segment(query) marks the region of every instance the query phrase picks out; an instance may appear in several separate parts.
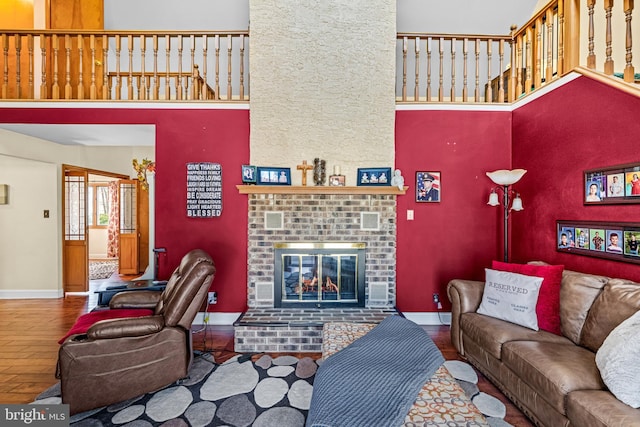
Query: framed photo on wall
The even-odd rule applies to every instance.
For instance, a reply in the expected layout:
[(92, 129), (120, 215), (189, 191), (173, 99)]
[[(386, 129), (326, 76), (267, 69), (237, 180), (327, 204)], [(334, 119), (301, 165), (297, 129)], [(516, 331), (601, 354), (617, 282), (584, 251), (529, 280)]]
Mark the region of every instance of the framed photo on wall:
[(436, 203), (441, 201), (442, 194), (441, 191), (441, 173), (436, 171), (418, 171), (416, 174), (416, 202)]
[(639, 250), (640, 246), (640, 223), (585, 221), (557, 221), (556, 236), (556, 248), (557, 252), (563, 252), (631, 263), (640, 264)]
[(640, 163), (629, 164), (584, 171), (584, 205), (601, 204), (617, 204), (640, 203)]

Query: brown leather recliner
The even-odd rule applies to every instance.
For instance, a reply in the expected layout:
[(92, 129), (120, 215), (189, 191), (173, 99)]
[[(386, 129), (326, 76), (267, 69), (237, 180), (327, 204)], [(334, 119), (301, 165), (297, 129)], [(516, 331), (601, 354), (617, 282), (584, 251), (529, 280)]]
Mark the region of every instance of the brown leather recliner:
[(186, 376), (193, 358), (190, 327), (199, 309), (205, 301), (216, 270), (211, 258), (205, 251), (197, 249), (185, 255), (167, 283), (165, 291), (132, 291), (115, 294), (110, 303), (110, 309), (121, 308), (154, 308), (153, 316), (106, 320), (100, 321), (91, 326), (86, 334), (69, 336), (60, 347), (56, 375), (61, 381), (62, 402), (70, 405), (70, 413), (73, 414), (119, 402), (162, 388)]

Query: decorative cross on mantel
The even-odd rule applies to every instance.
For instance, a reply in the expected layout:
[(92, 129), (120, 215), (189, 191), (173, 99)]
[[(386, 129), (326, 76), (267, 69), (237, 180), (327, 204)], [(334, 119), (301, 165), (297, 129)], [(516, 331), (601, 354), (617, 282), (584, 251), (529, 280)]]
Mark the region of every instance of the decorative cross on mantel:
[(298, 165), (297, 164), (297, 169), (301, 171), (302, 173), (302, 186), (306, 186), (307, 184), (307, 171), (313, 168), (313, 166), (312, 165), (308, 165), (306, 160), (303, 160), (302, 164)]

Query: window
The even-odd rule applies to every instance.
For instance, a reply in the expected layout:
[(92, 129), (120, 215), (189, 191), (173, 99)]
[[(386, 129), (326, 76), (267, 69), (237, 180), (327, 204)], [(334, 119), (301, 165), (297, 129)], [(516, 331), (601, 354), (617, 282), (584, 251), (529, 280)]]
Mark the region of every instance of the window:
[(107, 227), (109, 220), (109, 214), (111, 207), (109, 193), (109, 188), (107, 184), (89, 184), (88, 201), (88, 217), (89, 227), (96, 228)]

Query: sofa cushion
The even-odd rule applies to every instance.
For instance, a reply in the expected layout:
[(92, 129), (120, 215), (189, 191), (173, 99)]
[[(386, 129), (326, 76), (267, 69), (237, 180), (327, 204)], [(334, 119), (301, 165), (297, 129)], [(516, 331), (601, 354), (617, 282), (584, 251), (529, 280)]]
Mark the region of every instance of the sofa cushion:
[(584, 324), (590, 308), (607, 282), (608, 278), (601, 276), (580, 273), (568, 270), (564, 270), (560, 294), (560, 306), (561, 328), (564, 336), (570, 339), (576, 344), (580, 343), (580, 338)]
[(640, 408), (640, 310), (615, 328), (605, 340), (596, 355), (596, 362), (604, 382), (612, 393), (622, 402), (634, 408)]
[(535, 309), (539, 291), (543, 278), (489, 269), (485, 269), (486, 279), (482, 300), (477, 312), (489, 316), (504, 320), (533, 329), (538, 331), (538, 323)]
[(505, 271), (543, 278), (536, 306), (536, 312), (539, 329), (561, 335), (560, 318), (560, 289), (564, 267), (563, 265), (542, 265), (522, 264), (506, 263), (494, 260), (492, 264), (492, 268), (501, 271)]
[(559, 344), (567, 344), (572, 343), (567, 338), (544, 331), (536, 331), (511, 323), (476, 313), (465, 313), (461, 316), (460, 323), (460, 328), (464, 331), (464, 335), (471, 339), (487, 352), (497, 359), (501, 359), (502, 346), (506, 343), (511, 341), (528, 340), (537, 340)]
[(503, 363), (517, 376), (522, 379), (543, 399), (559, 412), (565, 415), (565, 398), (568, 393), (575, 390), (603, 390), (604, 386), (595, 362), (595, 354), (572, 343), (568, 344), (559, 344), (550, 342), (532, 341), (511, 341), (503, 345), (502, 356)]
[(626, 427), (640, 427), (640, 409), (634, 409), (618, 400), (608, 391), (581, 390), (569, 393), (566, 404), (566, 412), (571, 421), (571, 426), (609, 427), (613, 426)]
[(580, 344), (596, 352), (613, 329), (640, 309), (640, 285), (637, 283), (620, 279), (610, 279), (592, 306), (585, 321), (580, 341)]

